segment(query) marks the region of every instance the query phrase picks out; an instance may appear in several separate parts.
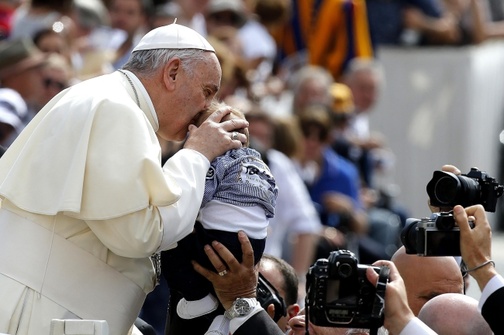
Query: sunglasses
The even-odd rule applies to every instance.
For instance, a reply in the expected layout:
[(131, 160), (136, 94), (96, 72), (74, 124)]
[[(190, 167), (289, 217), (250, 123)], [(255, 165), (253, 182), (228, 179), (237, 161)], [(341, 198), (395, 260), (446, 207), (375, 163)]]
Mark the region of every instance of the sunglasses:
[(60, 91), (66, 88), (67, 88), (67, 84), (63, 82), (55, 80), (51, 78), (44, 78), (43, 81), (45, 88), (54, 88)]

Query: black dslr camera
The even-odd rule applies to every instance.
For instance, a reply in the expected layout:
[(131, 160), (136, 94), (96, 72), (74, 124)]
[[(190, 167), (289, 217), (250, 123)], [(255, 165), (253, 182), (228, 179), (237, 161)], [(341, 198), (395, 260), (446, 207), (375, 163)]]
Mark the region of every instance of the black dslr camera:
[(263, 308), (267, 310), (268, 305), (273, 304), (275, 308), (275, 314), (273, 319), (276, 323), (282, 316), (286, 316), (287, 312), (286, 305), (283, 299), (279, 294), (276, 288), (259, 272), (258, 284), (256, 289), (257, 295), (257, 299)]
[[(353, 253), (347, 250), (338, 250), (330, 253), (328, 259), (318, 259), (310, 268), (307, 274), (306, 293), (305, 305), (307, 318), (315, 325), (327, 327), (360, 328), (377, 329), (383, 325), (383, 314), (385, 291), (389, 275), (389, 267), (375, 267), (359, 264), (357, 259)], [(370, 267), (380, 275), (377, 288), (367, 280), (365, 272)]]
[[(494, 212), (497, 204), (497, 199), (503, 194), (504, 186), (498, 184), (495, 179), (476, 168), (472, 168), (467, 175), (456, 175), (449, 172), (435, 171), (432, 178), (428, 183), (426, 189), (432, 206), (450, 209), (457, 205), (465, 207), (481, 204), (487, 212)], [(429, 217), (419, 219), (409, 218), (401, 233), (401, 240), (408, 254), (416, 254), (422, 256), (460, 256), (460, 230), (456, 224), (451, 211), (446, 212), (434, 213)]]
[(432, 206), (452, 208), (456, 205), (460, 205), (466, 207), (477, 204), (481, 204), (487, 212), (495, 212), (497, 200), (503, 193), (504, 187), (498, 184), (495, 179), (487, 175), (486, 173), (475, 168), (471, 168), (470, 172), (466, 174), (458, 175), (449, 172), (439, 171), (434, 171), (432, 179), (428, 183), (426, 189)]

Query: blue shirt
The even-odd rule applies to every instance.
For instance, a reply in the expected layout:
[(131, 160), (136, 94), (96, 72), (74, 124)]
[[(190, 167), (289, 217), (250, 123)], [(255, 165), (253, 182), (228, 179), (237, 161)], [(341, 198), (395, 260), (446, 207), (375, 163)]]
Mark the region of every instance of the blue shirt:
[[(331, 192), (338, 192), (348, 196), (353, 200), (355, 208), (362, 208), (359, 196), (360, 181), (358, 171), (356, 167), (353, 163), (337, 154), (330, 148), (326, 148), (323, 153), (323, 165), (320, 172), (320, 177), (314, 181), (311, 185), (308, 185), (310, 195), (313, 201), (319, 208), (321, 212), (325, 212), (322, 205), (322, 199), (325, 194)], [(324, 224), (328, 224), (328, 222), (324, 222)]]

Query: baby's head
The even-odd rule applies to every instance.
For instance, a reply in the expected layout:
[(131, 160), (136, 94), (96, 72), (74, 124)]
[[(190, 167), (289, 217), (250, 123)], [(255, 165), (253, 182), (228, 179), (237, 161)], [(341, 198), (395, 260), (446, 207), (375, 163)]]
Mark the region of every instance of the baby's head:
[[(218, 100), (213, 100), (211, 104), (207, 110), (201, 114), (195, 124), (196, 126), (200, 126), (210, 115), (218, 110), (223, 109), (229, 109), (231, 112), (224, 117), (223, 117), (221, 121), (225, 121), (233, 119), (239, 119), (246, 120), (245, 115), (238, 109), (230, 106), (222, 102), (216, 101)], [(235, 131), (245, 134), (247, 138), (247, 142), (243, 144), (244, 148), (249, 146), (249, 132), (247, 127), (242, 129), (238, 129)]]

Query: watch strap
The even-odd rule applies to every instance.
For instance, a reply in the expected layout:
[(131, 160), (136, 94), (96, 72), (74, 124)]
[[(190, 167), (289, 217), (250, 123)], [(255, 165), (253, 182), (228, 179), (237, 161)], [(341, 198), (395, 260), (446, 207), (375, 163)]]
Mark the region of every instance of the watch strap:
[(246, 316), (252, 312), (256, 305), (260, 305), (256, 298), (237, 298), (233, 303), (231, 307), (225, 311), (224, 315), (227, 319), (231, 320), (237, 317), (242, 317)]

